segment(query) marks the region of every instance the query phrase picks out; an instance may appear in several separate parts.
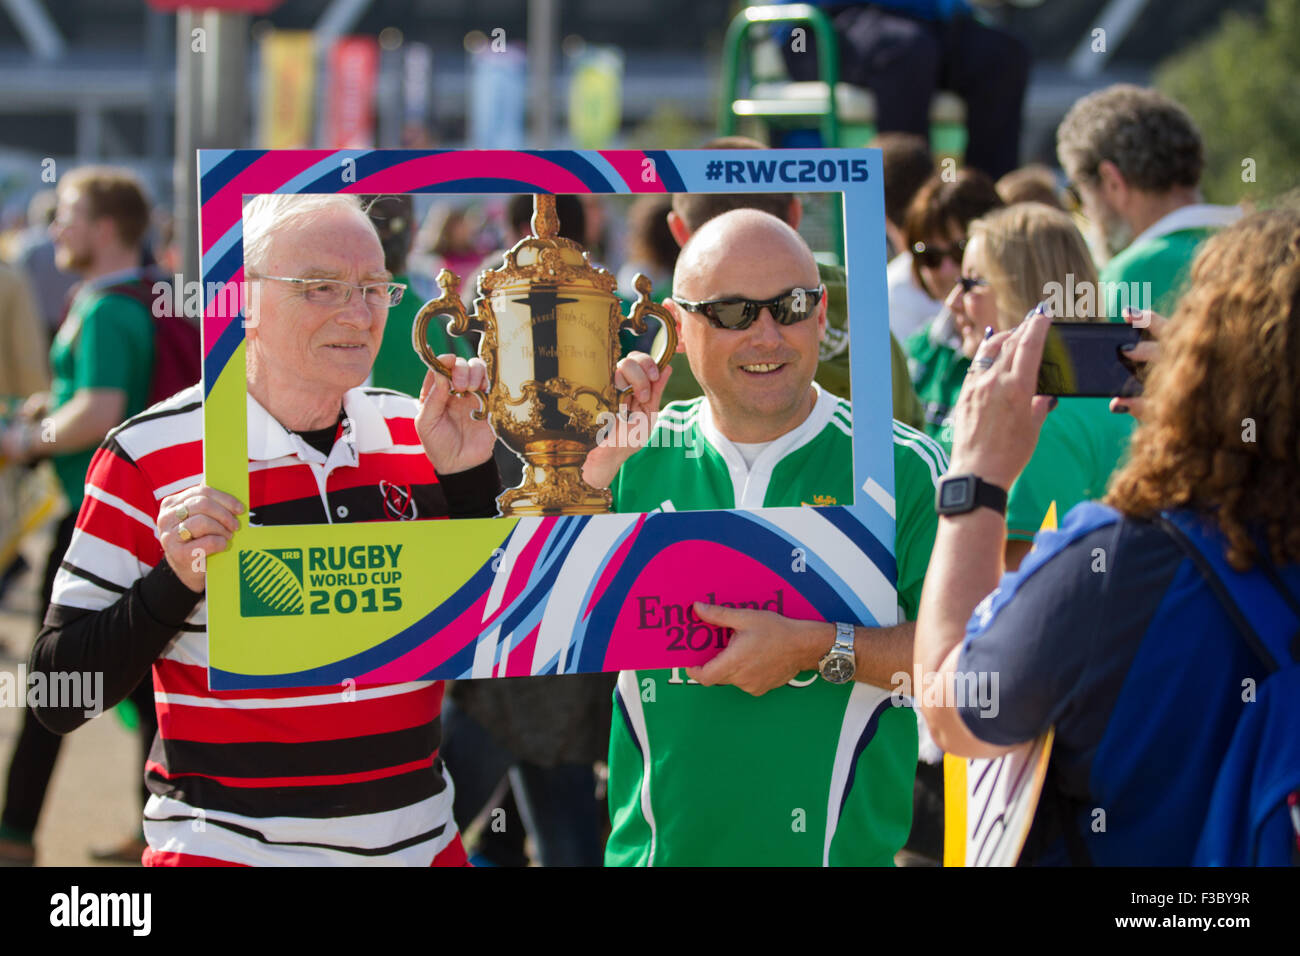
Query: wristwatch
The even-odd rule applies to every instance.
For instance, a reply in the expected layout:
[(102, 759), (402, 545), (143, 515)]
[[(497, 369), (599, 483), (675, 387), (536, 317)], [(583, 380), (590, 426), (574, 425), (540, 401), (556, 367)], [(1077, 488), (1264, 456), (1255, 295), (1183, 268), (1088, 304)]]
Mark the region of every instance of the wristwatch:
[(835, 625), (836, 630), (835, 643), (829, 652), (820, 659), (818, 667), (820, 676), (830, 684), (843, 684), (852, 680), (856, 670), (856, 660), (854, 650), (854, 625), (838, 621)]
[(972, 511), (979, 507), (987, 507), (1003, 515), (1006, 511), (1007, 493), (1005, 489), (983, 480), (972, 474), (945, 477), (941, 480), (936, 491), (935, 510), (938, 515), (958, 515)]

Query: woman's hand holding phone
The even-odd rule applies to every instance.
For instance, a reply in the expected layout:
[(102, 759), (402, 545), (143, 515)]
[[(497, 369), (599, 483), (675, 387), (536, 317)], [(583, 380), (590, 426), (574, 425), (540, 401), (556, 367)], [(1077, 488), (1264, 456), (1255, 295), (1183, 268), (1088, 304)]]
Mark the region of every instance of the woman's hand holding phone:
[[(1123, 318), (1132, 327), (1146, 330), (1149, 340), (1140, 341), (1125, 353), (1129, 361), (1137, 365), (1144, 365), (1155, 360), (1160, 354), (1159, 341), (1169, 320), (1152, 310), (1139, 310), (1131, 308), (1124, 309)], [(1138, 420), (1142, 419), (1145, 408), (1145, 399), (1138, 397), (1117, 397), (1111, 399), (1109, 407), (1112, 412), (1119, 414), (1128, 413)]]

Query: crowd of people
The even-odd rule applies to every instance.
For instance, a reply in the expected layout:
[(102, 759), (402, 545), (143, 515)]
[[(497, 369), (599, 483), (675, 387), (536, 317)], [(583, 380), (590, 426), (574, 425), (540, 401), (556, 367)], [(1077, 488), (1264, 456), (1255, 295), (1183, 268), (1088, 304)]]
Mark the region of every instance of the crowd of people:
[[(395, 519), (372, 475), (409, 487), (418, 518), (489, 517), (520, 464), (472, 412), (487, 372), (472, 342), (431, 324), (431, 344), (453, 375), (428, 373), (410, 349), (409, 327), (441, 267), (471, 279), (528, 231), (529, 197), (510, 202), (494, 235), (474, 207), (438, 206), (420, 227), (412, 196), (256, 196), (244, 205), (245, 279), (262, 287), (248, 302), (249, 501), (203, 482), (201, 388), (193, 384), (150, 406), (160, 328), (137, 289), (153, 275), (145, 190), (121, 170), (91, 167), (60, 178), (48, 239), (56, 272), (0, 270), (1, 394), (16, 400), (0, 432), (4, 468), (51, 461), (70, 507), (53, 532), (31, 670), (102, 673), (107, 707), (131, 699), (140, 716), (143, 830), (103, 856), (155, 865), (393, 864), (432, 865), (877, 865), (937, 863), (943, 849), (941, 757), (999, 757), (1055, 728), (1050, 768), (1025, 862), (1171, 865), (1284, 861), (1297, 845), (1284, 797), (1300, 788), (1300, 765), (1269, 743), (1288, 722), (1300, 623), (1300, 206), (1284, 196), (1266, 212), (1203, 203), (1201, 138), (1183, 108), (1155, 91), (1119, 85), (1076, 102), (1057, 133), (1064, 186), (1044, 167), (938, 169), (923, 137), (896, 131), (882, 136), (890, 330), (855, 347), (890, 349), (896, 625), (805, 621), (775, 611), (696, 604), (690, 613), (732, 637), (700, 667), (560, 677), (376, 685), (347, 700), (333, 686), (244, 694), (208, 688), (204, 555), (224, 551), (239, 526)], [(818, 258), (801, 232), (804, 203), (794, 194), (684, 194), (635, 200), (624, 258), (609, 210), (596, 197), (560, 197), (559, 227), (601, 263), (651, 275), (679, 332), (680, 353), (665, 370), (633, 347), (616, 368), (633, 412), (657, 421), (649, 441), (615, 437), (591, 452), (583, 478), (611, 491), (615, 511), (757, 508), (854, 501), (846, 271), (887, 265)], [(1038, 367), (1051, 320), (1130, 323), (1148, 333), (1127, 355), (1146, 381), (1143, 395), (1109, 398), (1035, 395)], [(59, 740), (88, 719), (82, 709), (51, 702), (28, 709), (10, 761), (0, 825), (0, 861), (28, 865)], [(997, 704), (954, 693), (897, 704), (897, 676), (911, 673), (916, 687), (996, 674)], [(997, 38), (971, 32), (943, 39), (996, 52)], [(57, 317), (41, 275), (67, 283)], [(1052, 288), (1070, 290), (1055, 316), (1043, 304)], [(1139, 290), (1118, 308), (1107, 287)], [(762, 147), (731, 137), (709, 149)]]

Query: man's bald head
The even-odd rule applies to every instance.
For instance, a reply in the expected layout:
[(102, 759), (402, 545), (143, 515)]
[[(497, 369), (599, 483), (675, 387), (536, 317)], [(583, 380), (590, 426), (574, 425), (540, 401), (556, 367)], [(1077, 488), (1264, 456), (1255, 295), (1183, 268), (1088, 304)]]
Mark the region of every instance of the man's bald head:
[(738, 282), (737, 274), (746, 274), (750, 280), (760, 280), (763, 275), (781, 276), (797, 285), (814, 288), (819, 282), (817, 264), (809, 247), (796, 230), (779, 218), (756, 209), (736, 209), (722, 214), (708, 221), (695, 232), (681, 251), (674, 272), (674, 295), (684, 299), (697, 300), (739, 295), (757, 296), (757, 290), (750, 288), (722, 288), (718, 286)]
[(779, 325), (770, 306), (763, 305), (744, 328), (716, 328), (707, 316), (681, 305), (729, 298), (764, 304), (792, 294), (795, 289), (809, 291), (821, 288), (818, 267), (808, 246), (789, 224), (765, 212), (740, 208), (720, 215), (704, 224), (684, 246), (674, 272), (674, 296), (665, 303), (678, 325), (680, 345), (709, 403), (716, 427), (734, 442), (755, 443), (773, 440), (806, 419), (817, 399), (811, 384), (818, 365), (819, 343), (825, 331), (826, 295), (778, 311), (791, 322)]

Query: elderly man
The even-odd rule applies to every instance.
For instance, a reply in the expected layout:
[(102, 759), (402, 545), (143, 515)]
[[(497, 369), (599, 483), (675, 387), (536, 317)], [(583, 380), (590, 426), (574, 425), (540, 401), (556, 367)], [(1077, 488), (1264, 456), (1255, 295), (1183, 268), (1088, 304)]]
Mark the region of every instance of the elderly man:
[[(240, 525), (494, 515), (498, 488), (489, 424), (472, 422), (473, 398), (451, 393), (441, 377), (430, 376), (418, 407), (416, 400), (396, 392), (362, 388), (381, 340), (389, 308), (403, 289), (385, 269), (383, 248), (354, 196), (256, 196), (245, 208), (246, 277), (253, 283), (246, 314), (250, 502), (202, 483), (202, 391), (192, 387), (116, 428), (98, 451), (87, 476), (87, 495), (34, 653), (33, 671), (103, 671), (106, 707), (119, 700), (153, 668), (160, 736), (146, 771), (151, 797), (144, 811), (147, 865), (336, 864), (462, 865), (466, 860), (451, 812), (453, 789), (438, 757), (442, 684), (434, 681), (358, 688), (346, 701), (336, 686), (255, 693), (209, 691), (204, 557), (223, 550)], [(485, 374), (480, 361), (444, 355), (458, 392), (481, 386)], [(85, 721), (81, 709), (37, 708), (37, 716), (54, 731), (67, 732)], [(395, 509), (383, 490), (388, 484), (410, 488), (407, 507)]]
[[(1199, 187), (1204, 158), (1202, 138), (1184, 107), (1157, 91), (1119, 83), (1078, 100), (1063, 119), (1057, 133), (1057, 155), (1094, 229), (1093, 253), (1111, 255), (1099, 274), (1103, 289), (1117, 289), (1108, 311), (1116, 315), (1124, 304), (1169, 315), (1175, 307), (1197, 248), (1215, 231), (1239, 219), (1242, 209), (1203, 203)], [(1149, 283), (1150, 301), (1131, 301), (1130, 283), (1140, 290)]]
[[(890, 706), (892, 676), (909, 669), (914, 624), (873, 628), (786, 619), (775, 613), (696, 605), (695, 612), (707, 622), (735, 629), (728, 647), (702, 667), (620, 675), (609, 760), (612, 831), (606, 850), (607, 865), (889, 865), (909, 834), (918, 741), (913, 711)], [(851, 408), (814, 383), (828, 302), (812, 253), (792, 227), (768, 213), (742, 208), (712, 218), (691, 237), (678, 260), (669, 308), (677, 322), (680, 343), (705, 396), (666, 406), (645, 449), (607, 447), (587, 460), (586, 478), (612, 486), (617, 511), (773, 507), (852, 502)], [(947, 464), (943, 451), (923, 433), (893, 422), (897, 523), (898, 599), (908, 619), (914, 618), (937, 521), (933, 508), (934, 486)], [(640, 366), (627, 374), (639, 401), (654, 407), (664, 379)], [(646, 677), (655, 680), (655, 701), (642, 703), (641, 686)], [(666, 428), (683, 434), (656, 442)]]

